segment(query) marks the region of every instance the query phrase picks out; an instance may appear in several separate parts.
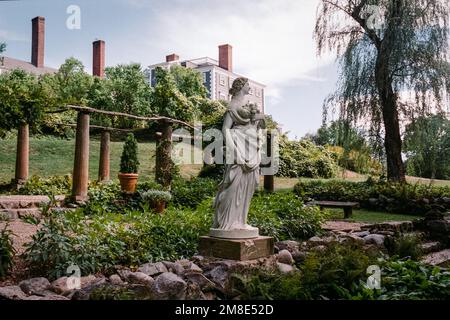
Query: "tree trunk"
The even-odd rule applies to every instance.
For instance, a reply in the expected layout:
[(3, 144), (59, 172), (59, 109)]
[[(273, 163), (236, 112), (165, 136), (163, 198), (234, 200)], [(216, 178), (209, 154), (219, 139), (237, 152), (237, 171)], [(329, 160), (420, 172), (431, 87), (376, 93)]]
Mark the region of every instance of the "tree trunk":
[(171, 157), (172, 149), (172, 124), (168, 121), (160, 121), (160, 129), (162, 134), (157, 142), (156, 153), (156, 159), (155, 178), (156, 182), (162, 185), (166, 189), (170, 189), (171, 184), (172, 180), (172, 169), (173, 165)]
[(391, 48), (388, 40), (386, 42), (382, 44), (377, 57), (375, 74), (376, 78), (376, 83), (381, 103), (383, 120), (385, 131), (385, 145), (387, 168), (387, 174), (388, 180), (398, 182), (405, 182), (405, 170), (401, 155), (402, 145), (399, 124), (397, 105), (397, 98), (392, 88), (392, 79), (390, 75), (388, 62)]

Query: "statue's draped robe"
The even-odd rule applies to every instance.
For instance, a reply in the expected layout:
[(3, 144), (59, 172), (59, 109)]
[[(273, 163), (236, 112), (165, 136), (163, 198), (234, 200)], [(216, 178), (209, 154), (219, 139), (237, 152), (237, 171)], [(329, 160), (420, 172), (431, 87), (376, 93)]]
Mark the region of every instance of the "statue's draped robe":
[[(233, 120), (232, 130), (226, 130), (225, 135), (227, 157), (225, 164), (225, 170), (223, 179), (220, 184), (218, 193), (214, 201), (215, 214), (213, 224), (213, 228), (225, 230), (242, 229), (253, 228), (246, 224), (249, 207), (252, 197), (259, 183), (259, 165), (261, 160), (260, 155), (257, 122), (250, 121), (250, 115), (243, 107), (239, 107), (226, 110)], [(233, 159), (229, 158), (233, 155)]]

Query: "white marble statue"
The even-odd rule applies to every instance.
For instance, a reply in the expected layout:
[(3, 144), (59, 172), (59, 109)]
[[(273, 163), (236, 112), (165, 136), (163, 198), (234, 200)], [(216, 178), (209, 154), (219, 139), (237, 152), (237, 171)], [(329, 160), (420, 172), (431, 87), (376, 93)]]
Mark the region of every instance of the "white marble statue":
[(261, 144), (260, 128), (264, 128), (264, 117), (254, 104), (247, 103), (247, 96), (250, 90), (248, 79), (244, 78), (237, 78), (233, 83), (230, 93), (232, 97), (229, 107), (225, 114), (222, 131), (224, 136), (226, 147), (225, 174), (220, 184), (218, 193), (214, 201), (215, 214), (213, 224), (210, 230), (210, 236), (219, 238), (242, 239), (258, 237), (258, 228), (247, 225), (247, 217), (251, 200), (259, 182), (259, 167), (261, 160), (260, 150)]

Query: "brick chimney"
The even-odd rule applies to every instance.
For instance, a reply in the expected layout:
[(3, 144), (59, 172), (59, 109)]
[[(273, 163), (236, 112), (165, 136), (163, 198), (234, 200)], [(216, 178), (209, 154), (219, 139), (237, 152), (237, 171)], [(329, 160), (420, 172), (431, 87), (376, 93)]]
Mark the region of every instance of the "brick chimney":
[(167, 55), (166, 58), (166, 62), (170, 62), (177, 61), (179, 60), (179, 56), (176, 54), (169, 54), (171, 55)]
[(36, 67), (40, 68), (44, 66), (44, 57), (45, 23), (45, 18), (39, 16), (32, 19), (32, 42), (31, 63)]
[(97, 76), (102, 78), (104, 77), (105, 63), (105, 41), (101, 40), (98, 40), (93, 42), (93, 70), (92, 72), (94, 76)]
[(228, 44), (224, 44), (219, 46), (219, 67), (220, 67), (229, 71), (232, 72), (232, 46)]

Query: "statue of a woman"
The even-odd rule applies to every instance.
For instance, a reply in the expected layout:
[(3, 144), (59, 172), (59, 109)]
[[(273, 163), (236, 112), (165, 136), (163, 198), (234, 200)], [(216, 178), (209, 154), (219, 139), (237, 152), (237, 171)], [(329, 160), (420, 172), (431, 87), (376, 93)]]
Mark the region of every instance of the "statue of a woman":
[(251, 200), (259, 182), (260, 148), (259, 128), (264, 127), (264, 118), (255, 104), (246, 103), (246, 96), (250, 90), (248, 79), (244, 78), (237, 78), (233, 83), (230, 93), (232, 97), (229, 107), (225, 114), (222, 131), (224, 136), (226, 147), (226, 156), (224, 177), (219, 186), (219, 190), (214, 202), (215, 214), (212, 228), (210, 230), (210, 236), (221, 238), (253, 238), (258, 237), (258, 228), (247, 225), (247, 217)]

